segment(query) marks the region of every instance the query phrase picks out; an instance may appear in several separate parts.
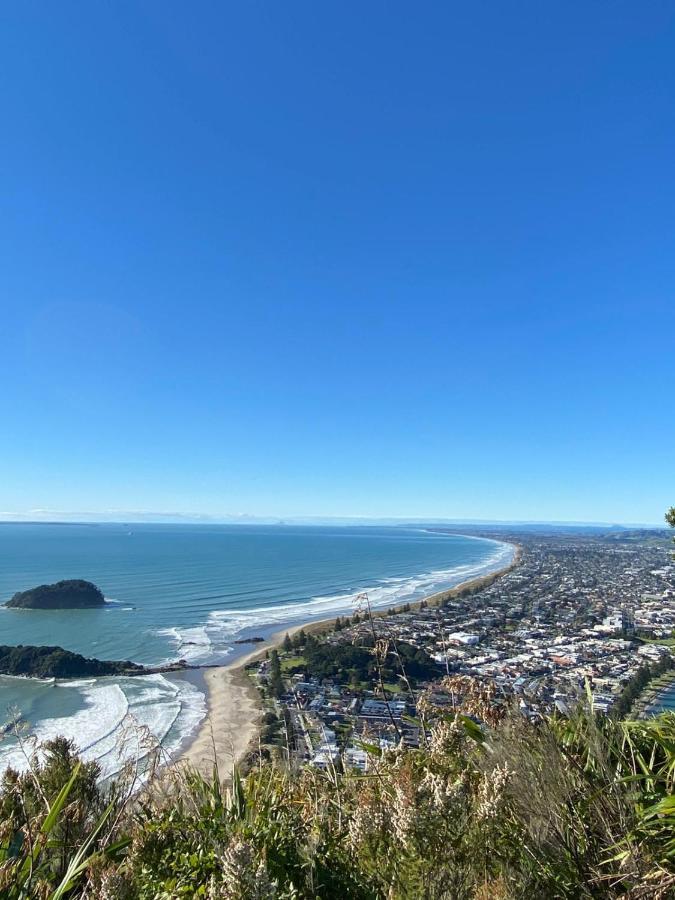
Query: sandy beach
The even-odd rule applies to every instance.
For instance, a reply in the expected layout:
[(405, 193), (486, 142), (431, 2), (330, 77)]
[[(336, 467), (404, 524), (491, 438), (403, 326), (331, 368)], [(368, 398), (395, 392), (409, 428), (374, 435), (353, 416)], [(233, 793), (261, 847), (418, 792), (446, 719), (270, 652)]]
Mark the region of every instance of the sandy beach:
[(216, 763), (222, 780), (228, 778), (234, 766), (242, 760), (258, 732), (258, 726), (262, 711), (258, 690), (246, 672), (244, 666), (265, 651), (271, 642), (265, 642), (264, 648), (258, 645), (256, 651), (231, 664), (205, 670), (205, 683), (207, 690), (207, 715), (200, 725), (195, 738), (179, 757), (179, 762), (185, 762), (205, 776), (210, 778)]
[(259, 724), (262, 714), (262, 706), (259, 691), (246, 671), (246, 666), (262, 658), (267, 651), (280, 645), (286, 634), (292, 635), (303, 628), (312, 631), (323, 630), (335, 620), (297, 624), (274, 633), (269, 639), (255, 644), (255, 649), (227, 665), (205, 669), (205, 683), (207, 690), (207, 715), (201, 723), (193, 740), (179, 756), (176, 762), (185, 762), (207, 777), (212, 775), (215, 760), (222, 780), (228, 778), (234, 765), (239, 764), (254, 743), (259, 731)]
[[(216, 762), (221, 779), (228, 778), (234, 765), (240, 763), (257, 738), (262, 711), (260, 696), (257, 687), (247, 673), (245, 667), (263, 656), (270, 649), (279, 645), (287, 633), (291, 636), (301, 629), (314, 633), (325, 631), (333, 626), (334, 618), (297, 624), (281, 629), (268, 639), (255, 645), (255, 649), (227, 665), (205, 669), (205, 682), (207, 690), (207, 713), (191, 743), (178, 757), (177, 762), (185, 762), (207, 777), (211, 776)], [(447, 590), (435, 593), (410, 604), (412, 608), (419, 607), (421, 602), (434, 603), (453, 597), (467, 588), (477, 589), (486, 586), (516, 566), (520, 557), (520, 548), (514, 544), (515, 550), (512, 560), (504, 568), (470, 580)], [(391, 614), (392, 608), (373, 610), (374, 617)]]

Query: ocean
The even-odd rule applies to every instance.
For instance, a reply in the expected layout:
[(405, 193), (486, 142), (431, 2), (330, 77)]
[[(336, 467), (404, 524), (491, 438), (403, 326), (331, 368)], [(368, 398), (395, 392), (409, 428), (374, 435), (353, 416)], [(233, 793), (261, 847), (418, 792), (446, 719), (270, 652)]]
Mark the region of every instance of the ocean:
[[(229, 662), (252, 648), (233, 641), (254, 636), (266, 637), (288, 625), (352, 612), (356, 594), (367, 590), (373, 608), (402, 604), (502, 567), (512, 559), (513, 547), (490, 540), (397, 527), (313, 527), (244, 525), (0, 524), (0, 605), (17, 591), (67, 578), (83, 578), (98, 584), (107, 599), (104, 609), (47, 611), (0, 609), (0, 644), (57, 645), (88, 656), (153, 664), (185, 659), (194, 665)], [(39, 741), (61, 733), (75, 740), (85, 759), (97, 759), (105, 776), (117, 772), (124, 758), (139, 751), (146, 729), (172, 754), (190, 737), (206, 713), (206, 700), (199, 681), (179, 674), (45, 682), (0, 676), (0, 723), (20, 714), (30, 734)], [(0, 744), (0, 771), (9, 765), (25, 769), (25, 752), (8, 733)]]
[(655, 698), (645, 709), (645, 714), (649, 716), (657, 716), (662, 713), (675, 711), (675, 683), (669, 683), (665, 688), (658, 692)]

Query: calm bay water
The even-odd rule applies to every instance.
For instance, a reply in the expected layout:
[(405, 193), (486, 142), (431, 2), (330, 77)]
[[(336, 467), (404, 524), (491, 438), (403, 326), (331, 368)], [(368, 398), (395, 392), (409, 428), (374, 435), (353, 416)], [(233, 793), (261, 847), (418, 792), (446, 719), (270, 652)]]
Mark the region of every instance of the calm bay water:
[[(108, 601), (103, 609), (70, 611), (37, 611), (0, 609), (0, 644), (51, 644), (101, 659), (127, 659), (149, 664), (184, 658), (193, 663), (225, 662), (233, 658), (236, 637), (267, 636), (288, 624), (351, 612), (355, 594), (366, 589), (375, 608), (413, 600), (504, 565), (512, 555), (510, 546), (490, 541), (402, 528), (167, 525), (0, 525), (0, 604), (16, 591), (65, 578), (85, 578), (99, 585)], [(48, 683), (0, 676), (0, 719), (7, 719), (8, 709), (18, 709), (38, 738), (63, 733), (73, 736), (89, 758), (98, 758), (107, 773), (119, 767), (121, 734), (130, 734), (127, 724), (144, 724), (172, 751), (205, 715), (205, 697), (195, 685), (181, 677), (151, 676)], [(0, 766), (24, 764), (19, 749), (11, 738), (0, 744)]]

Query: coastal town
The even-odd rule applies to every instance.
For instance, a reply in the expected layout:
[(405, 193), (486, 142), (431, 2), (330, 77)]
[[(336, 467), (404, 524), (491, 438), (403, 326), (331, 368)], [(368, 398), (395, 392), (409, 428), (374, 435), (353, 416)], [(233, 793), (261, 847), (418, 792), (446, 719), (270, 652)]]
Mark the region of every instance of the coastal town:
[(284, 754), (292, 763), (324, 768), (335, 766), (367, 771), (372, 754), (398, 745), (419, 746), (421, 698), (432, 696), (436, 704), (452, 704), (443, 685), (463, 678), (482, 685), (530, 719), (555, 711), (563, 715), (588, 694), (597, 713), (646, 713), (657, 694), (644, 691), (649, 681), (663, 685), (671, 665), (670, 647), (675, 645), (675, 566), (667, 538), (661, 532), (598, 534), (578, 532), (542, 534), (533, 532), (481, 534), (517, 545), (515, 563), (504, 573), (386, 612), (370, 610), (367, 595), (361, 595), (352, 615), (315, 634), (308, 629), (287, 635), (282, 645), (248, 668), (263, 697), (264, 711), (261, 745), (264, 755)]

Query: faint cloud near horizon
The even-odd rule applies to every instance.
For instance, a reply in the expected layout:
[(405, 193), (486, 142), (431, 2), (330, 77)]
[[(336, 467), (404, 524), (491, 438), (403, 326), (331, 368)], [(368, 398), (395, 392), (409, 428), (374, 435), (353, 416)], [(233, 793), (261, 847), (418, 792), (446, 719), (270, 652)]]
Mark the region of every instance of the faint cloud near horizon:
[(492, 527), (523, 527), (528, 528), (540, 526), (595, 528), (632, 528), (666, 530), (660, 523), (611, 522), (570, 520), (512, 520), (412, 516), (384, 517), (370, 516), (254, 515), (246, 513), (225, 513), (220, 515), (203, 513), (168, 511), (109, 509), (97, 511), (69, 511), (37, 508), (22, 512), (10, 511), (0, 511), (0, 523), (71, 524), (123, 524), (127, 523), (148, 524), (223, 524), (361, 526), (442, 526), (456, 528), (466, 527), (488, 529)]
[(45, 509), (38, 508), (25, 511), (0, 511), (0, 521), (21, 522), (157, 522), (208, 522), (279, 521), (279, 517), (256, 517), (245, 513), (216, 515), (201, 513), (171, 511), (112, 509), (96, 511)]

